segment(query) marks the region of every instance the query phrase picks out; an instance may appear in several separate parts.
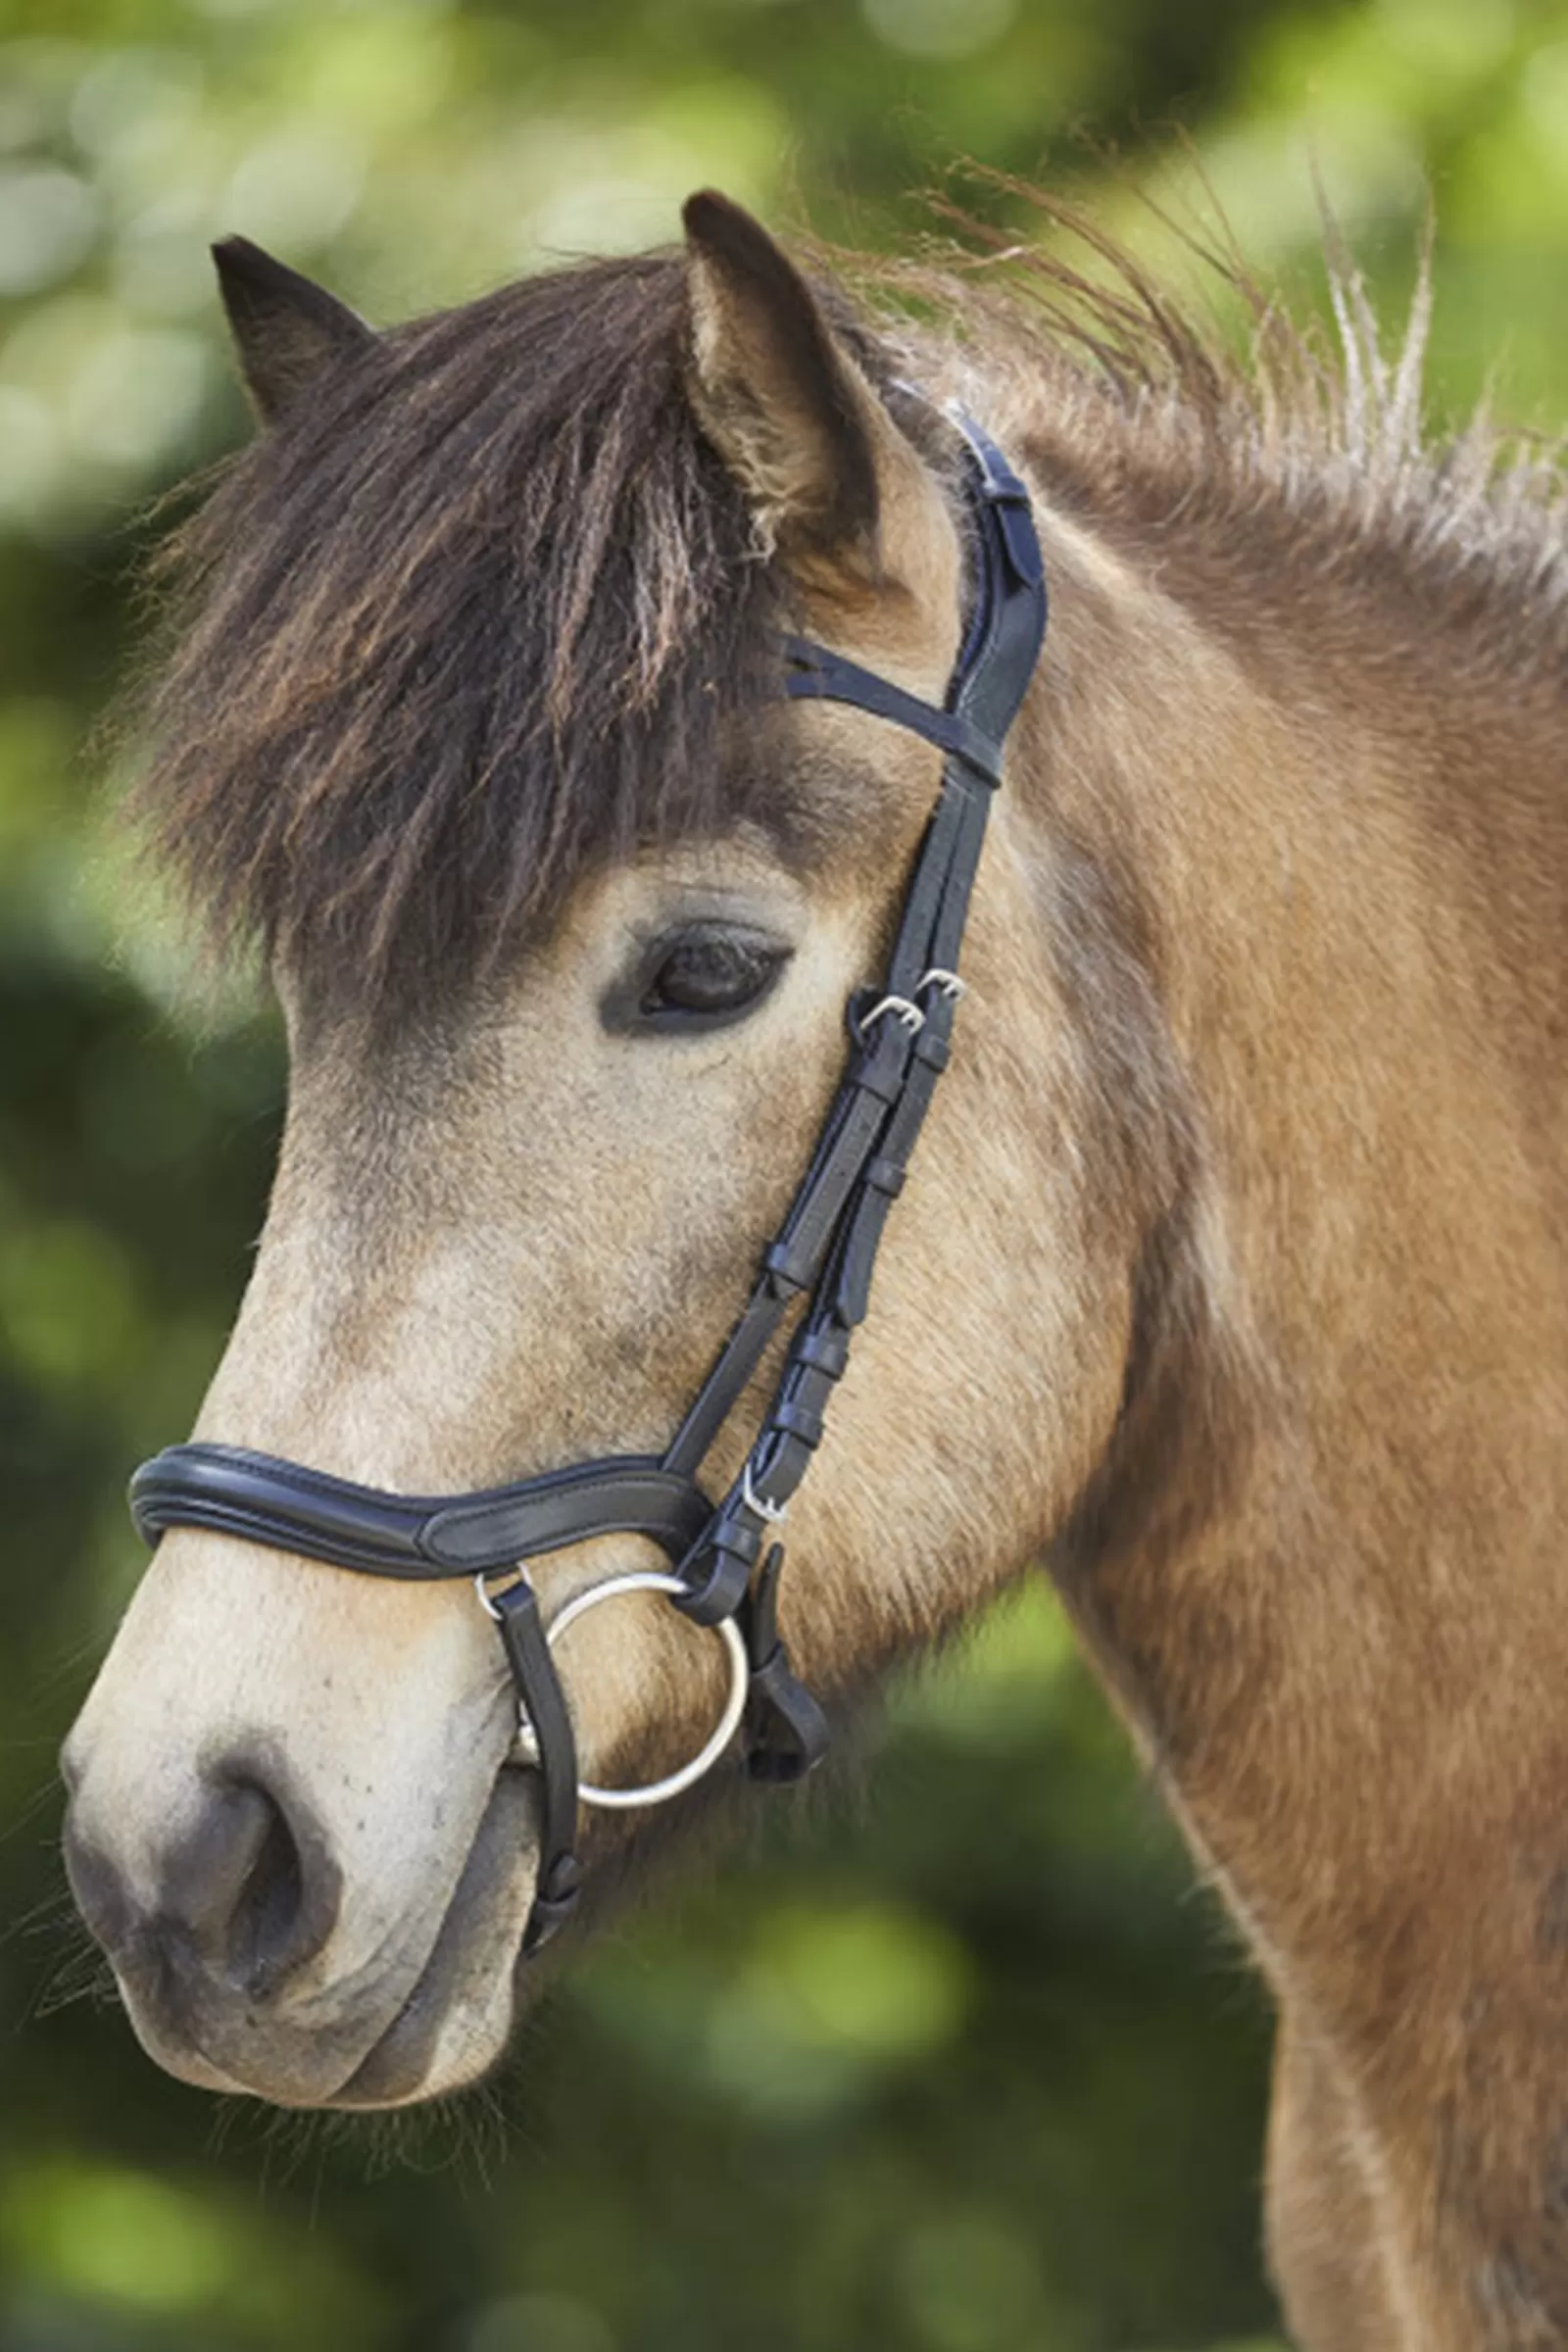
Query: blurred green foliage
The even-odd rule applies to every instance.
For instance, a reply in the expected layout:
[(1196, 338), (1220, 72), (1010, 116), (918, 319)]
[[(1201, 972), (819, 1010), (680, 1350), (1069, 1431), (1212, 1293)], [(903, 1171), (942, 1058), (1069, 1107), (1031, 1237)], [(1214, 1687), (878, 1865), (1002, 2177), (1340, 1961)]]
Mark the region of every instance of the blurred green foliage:
[(705, 181), (843, 240), (895, 244), (923, 225), (917, 200), (964, 153), (1007, 172), (1072, 175), (1114, 223), (1147, 240), (1139, 189), (1181, 212), (1199, 203), (1198, 163), (1255, 264), (1312, 298), (1320, 279), (1313, 162), (1382, 295), (1407, 288), (1429, 186), (1439, 207), (1434, 404), (1460, 409), (1494, 376), (1506, 414), (1548, 424), (1563, 407), (1560, 292), (1568, 250), (1568, 7), (1538, 0), (0, 0), (0, 1459), (9, 1553), (0, 1591), (0, 2337), (4, 2352), (862, 2352), (1260, 2351), (1271, 2321), (1255, 2242), (1266, 2028), (1254, 1993), (1038, 1592), (1005, 1608), (966, 1651), (906, 1688), (874, 1735), (861, 1796), (770, 1816), (714, 1884), (626, 1926), (555, 2000), (490, 2101), (398, 2132), (292, 2126), (176, 2088), (138, 2056), (65, 1919), (53, 1752), (139, 1564), (120, 1501), (126, 1465), (187, 1423), (231, 1313), (264, 1198), (283, 1085), (275, 1035), (254, 1007), (191, 1014), (168, 932), (135, 896), (97, 804), (89, 731), (124, 665), (149, 500), (244, 431), (208, 283), (207, 241), (242, 228), (383, 318), (453, 301), (552, 257), (666, 239), (682, 194)]

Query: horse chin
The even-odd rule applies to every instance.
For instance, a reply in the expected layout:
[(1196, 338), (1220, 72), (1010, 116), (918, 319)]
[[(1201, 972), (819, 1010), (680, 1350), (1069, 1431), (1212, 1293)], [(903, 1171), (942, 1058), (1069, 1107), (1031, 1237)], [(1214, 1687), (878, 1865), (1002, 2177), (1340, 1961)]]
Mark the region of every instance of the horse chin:
[(514, 2015), (516, 1962), (534, 1884), (533, 1797), (527, 1773), (503, 1769), (425, 1968), (393, 2021), (348, 2079), (321, 2104), (338, 2110), (381, 2110), (418, 2104), (471, 2087), (493, 2069), (505, 2052)]

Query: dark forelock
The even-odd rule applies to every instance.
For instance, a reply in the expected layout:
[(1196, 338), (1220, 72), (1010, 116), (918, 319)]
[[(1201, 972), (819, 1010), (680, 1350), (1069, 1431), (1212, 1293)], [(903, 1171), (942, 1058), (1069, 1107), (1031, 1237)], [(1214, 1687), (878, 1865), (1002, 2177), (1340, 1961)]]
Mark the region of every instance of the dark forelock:
[(686, 305), (681, 260), (664, 255), (585, 265), (511, 285), (468, 306), (401, 327), (323, 379), (235, 462), (159, 562), (173, 587), (169, 657), (150, 682), (138, 716), (150, 749), (134, 810), (221, 944), (255, 938), (309, 983), (370, 1004), (481, 972), (550, 915), (584, 868), (649, 841), (715, 830), (768, 810), (746, 806), (764, 780), (717, 755), (721, 722), (760, 687), (775, 593), (741, 497), (699, 432), (682, 388)]

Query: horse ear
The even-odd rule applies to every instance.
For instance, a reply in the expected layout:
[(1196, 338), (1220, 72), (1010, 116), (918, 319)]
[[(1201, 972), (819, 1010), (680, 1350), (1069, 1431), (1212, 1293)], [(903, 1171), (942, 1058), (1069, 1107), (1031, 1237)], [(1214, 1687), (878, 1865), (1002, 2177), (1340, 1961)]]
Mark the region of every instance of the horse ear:
[(263, 423), (273, 422), (287, 412), (318, 376), (378, 340), (373, 329), (350, 308), (311, 280), (283, 265), (243, 236), (232, 235), (212, 247), (220, 288), (246, 387)]
[(804, 277), (753, 216), (717, 192), (692, 195), (684, 208), (692, 323), (688, 391), (705, 433), (749, 496), (770, 540), (785, 557), (876, 573), (891, 552), (885, 543), (898, 477), (918, 466), (913, 451), (897, 429), (857, 364), (835, 335)]

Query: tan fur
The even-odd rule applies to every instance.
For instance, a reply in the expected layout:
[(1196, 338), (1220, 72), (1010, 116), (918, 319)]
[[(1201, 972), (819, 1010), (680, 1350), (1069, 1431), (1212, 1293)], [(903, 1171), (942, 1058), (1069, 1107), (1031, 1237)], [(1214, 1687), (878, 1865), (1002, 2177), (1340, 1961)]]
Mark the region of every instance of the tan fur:
[[(1015, 334), (997, 348), (989, 416), (1035, 484), (1054, 606), (1050, 648), (1013, 745), (973, 912), (957, 1051), (890, 1227), (870, 1317), (793, 1523), (785, 1629), (808, 1677), (841, 1693), (960, 1616), (1044, 1548), (1095, 1659), (1268, 1974), (1283, 2016), (1268, 2196), (1273, 2259), (1302, 2352), (1503, 2352), (1568, 2342), (1568, 1629), (1559, 1560), (1568, 1470), (1568, 1293), (1562, 1255), (1568, 805), (1561, 788), (1563, 571), (1555, 527), (1518, 482), (1495, 496), (1473, 466), (1450, 492), (1409, 443), (1409, 380), (1351, 369), (1339, 421), (1242, 392), (1162, 311), (1140, 365), (1108, 384)], [(562, 922), (448, 1030), (389, 1049), (350, 1019), (299, 1024), (290, 1129), (256, 1277), (200, 1427), (391, 1486), (464, 1486), (665, 1439), (742, 1296), (756, 1250), (790, 1196), (838, 1068), (844, 992), (871, 972), (937, 780), (935, 755), (861, 713), (770, 707), (729, 753), (770, 746), (834, 812), (832, 856), (791, 866), (763, 831), (650, 848), (579, 882)], [(160, 1551), (73, 1740), (76, 1829), (152, 1898), (210, 1754), (282, 1746), (341, 1855), (346, 1894), (332, 1939), (277, 1999), (182, 2043), (133, 1984), (131, 2010), (156, 2056), (194, 2078), (326, 2103), (429, 2094), (489, 2064), (512, 2020), (511, 1951), (531, 1891), (525, 1836), (477, 1884), (463, 1859), (494, 1838), (510, 1718), (498, 1657), (471, 1594), (388, 1588), (184, 1534)], [(868, 440), (892, 561), (877, 580), (820, 526), (795, 583), (809, 624), (926, 694), (939, 692), (955, 642), (956, 541), (943, 505), (883, 423)], [(798, 944), (786, 982), (748, 1022), (687, 1043), (607, 1036), (595, 1006), (630, 941), (701, 892), (751, 906)], [(691, 1632), (656, 1606), (596, 1614), (574, 1639), (567, 1672), (590, 1772), (642, 1771), (700, 1738), (718, 1691)], [(745, 379), (782, 448), (794, 412), (709, 287), (693, 361), (709, 388)], [(442, 2028), (411, 2076), (374, 2056), (443, 1936)], [(632, 1553), (609, 1544), (539, 1564), (552, 1602)], [(768, 473), (774, 504), (817, 500), (820, 451)], [(926, 381), (977, 395), (969, 362), (927, 346)]]
[(1249, 577), (1249, 531), (1215, 532), (1116, 534), (1121, 569), (1060, 542), (1049, 725), (1053, 821), (1136, 877), (1171, 1030), (1200, 1103), (1202, 1167), (1247, 1382), (1222, 1428), (1235, 1483), (1194, 1525), (1178, 1509), (1063, 1550), (1067, 1595), (1268, 1969), (1286, 2018), (1269, 2197), (1274, 2255), (1298, 2339), (1316, 2352), (1436, 2352), (1568, 2341), (1568, 2251), (1554, 2178), (1563, 2130), (1558, 2069), (1568, 1991), (1551, 1889), (1559, 1884), (1568, 1641), (1557, 1594), (1568, 1428), (1562, 1185), (1565, 829), (1560, 671), (1492, 707), (1481, 730), (1464, 637), (1411, 638), (1395, 585), (1295, 575), (1275, 613), (1266, 563)]

